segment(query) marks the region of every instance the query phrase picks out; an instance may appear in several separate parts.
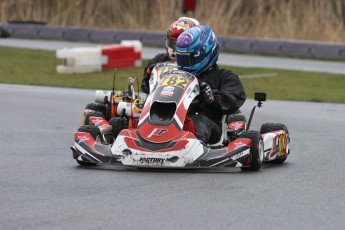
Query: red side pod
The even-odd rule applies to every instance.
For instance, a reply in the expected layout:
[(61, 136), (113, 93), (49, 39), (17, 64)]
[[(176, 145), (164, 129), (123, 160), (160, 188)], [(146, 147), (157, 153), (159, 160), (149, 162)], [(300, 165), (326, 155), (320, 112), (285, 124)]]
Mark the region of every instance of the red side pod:
[(84, 143), (88, 146), (92, 148), (93, 148), (93, 146), (97, 143), (94, 139), (89, 133), (83, 132), (76, 132), (74, 135), (74, 137), (75, 141), (79, 144)]
[(172, 123), (167, 126), (161, 126), (153, 125), (147, 120), (140, 128), (138, 131), (142, 138), (143, 138), (148, 141), (155, 143), (161, 143), (170, 141), (177, 137), (179, 135), (180, 131), (176, 125), (175, 123)]
[(92, 115), (89, 119), (89, 123), (92, 125), (98, 126), (100, 127), (106, 125), (108, 125), (108, 123), (104, 118), (98, 117), (92, 117)]
[(251, 147), (251, 140), (247, 138), (239, 138), (234, 141), (229, 143), (229, 145), (227, 147), (227, 151), (230, 152), (239, 148), (242, 147), (246, 146), (247, 147)]
[(133, 149), (140, 150), (138, 151), (153, 152), (157, 152), (155, 151), (162, 152), (170, 152), (179, 151), (183, 149), (189, 142), (188, 138), (189, 139), (197, 139), (194, 135), (189, 132), (184, 131), (180, 132), (178, 136), (174, 139), (172, 140), (172, 144), (170, 145), (167, 144), (167, 146), (168, 147), (157, 150), (150, 150), (145, 148), (145, 145), (139, 146), (138, 147), (138, 143), (142, 144), (136, 134), (136, 130), (134, 129), (127, 129), (129, 130), (124, 130), (118, 135), (120, 136), (124, 136), (124, 140), (128, 148)]

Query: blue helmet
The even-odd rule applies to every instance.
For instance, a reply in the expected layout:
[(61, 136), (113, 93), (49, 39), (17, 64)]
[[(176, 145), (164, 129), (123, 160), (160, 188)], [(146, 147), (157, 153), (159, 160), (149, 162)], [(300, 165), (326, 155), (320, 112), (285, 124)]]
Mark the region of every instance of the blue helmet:
[(211, 28), (205, 25), (193, 27), (184, 32), (179, 36), (177, 40), (176, 51), (177, 62), (178, 68), (184, 70), (193, 74), (197, 76), (211, 67), (217, 62), (219, 54), (219, 48), (217, 39)]

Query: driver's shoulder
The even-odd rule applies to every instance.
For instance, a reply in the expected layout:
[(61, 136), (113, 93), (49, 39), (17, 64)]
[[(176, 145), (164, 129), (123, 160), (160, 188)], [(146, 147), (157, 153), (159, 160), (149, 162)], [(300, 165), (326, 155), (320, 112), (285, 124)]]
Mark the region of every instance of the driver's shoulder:
[(169, 55), (165, 53), (160, 53), (156, 55), (155, 54), (154, 58), (151, 59), (152, 62), (157, 62), (155, 63), (170, 61)]

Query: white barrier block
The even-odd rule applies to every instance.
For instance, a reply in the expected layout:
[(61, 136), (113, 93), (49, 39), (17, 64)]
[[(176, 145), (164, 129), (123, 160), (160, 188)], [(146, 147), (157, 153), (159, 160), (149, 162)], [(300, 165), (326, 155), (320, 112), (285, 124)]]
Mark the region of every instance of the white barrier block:
[(93, 47), (87, 47), (56, 50), (56, 57), (64, 60), (64, 65), (60, 65), (56, 67), (57, 73), (76, 73), (97, 72), (109, 70), (115, 67), (122, 68), (134, 67), (138, 67), (142, 65), (141, 56), (142, 48), (142, 43), (138, 40), (133, 41), (125, 40), (120, 43), (122, 44)]
[(64, 59), (64, 65), (59, 65), (56, 69), (58, 73), (83, 73), (90, 72), (101, 71), (101, 66), (105, 60), (101, 55), (101, 47), (86, 47), (84, 48), (77, 48), (57, 50), (56, 54), (57, 58)]
[(121, 43), (121, 45), (132, 46), (134, 46), (134, 51), (137, 52), (142, 52), (143, 46), (141, 42), (142, 41), (136, 40), (122, 40)]

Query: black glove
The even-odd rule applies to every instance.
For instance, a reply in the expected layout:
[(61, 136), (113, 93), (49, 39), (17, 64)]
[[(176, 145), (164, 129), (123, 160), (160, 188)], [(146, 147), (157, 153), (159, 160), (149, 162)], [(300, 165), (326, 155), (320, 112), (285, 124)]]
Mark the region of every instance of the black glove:
[(154, 63), (150, 65), (145, 68), (144, 78), (146, 79), (150, 79), (151, 74), (153, 69), (157, 64), (158, 63)]
[(141, 85), (142, 91), (148, 94), (149, 94), (149, 81), (153, 68), (155, 67), (157, 63), (154, 63), (150, 65), (145, 68), (144, 73), (143, 79)]
[(214, 97), (212, 93), (211, 87), (206, 83), (205, 82), (201, 82), (200, 85), (200, 95), (203, 101), (207, 104), (209, 104), (213, 102), (214, 101)]

